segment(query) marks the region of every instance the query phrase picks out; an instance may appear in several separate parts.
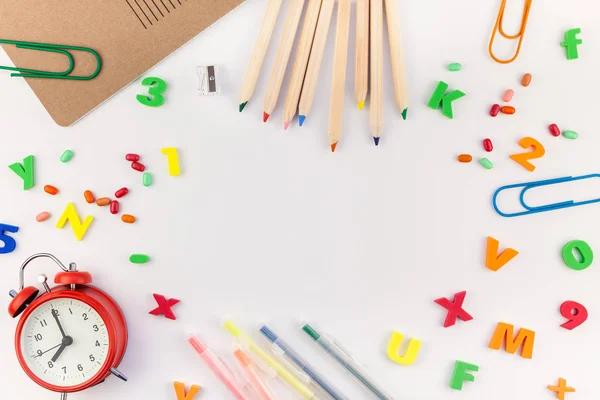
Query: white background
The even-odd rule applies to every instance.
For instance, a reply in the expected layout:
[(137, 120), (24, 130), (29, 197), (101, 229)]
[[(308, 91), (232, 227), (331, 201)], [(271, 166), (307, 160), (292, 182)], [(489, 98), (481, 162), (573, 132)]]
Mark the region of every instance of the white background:
[[(69, 129), (56, 126), (23, 80), (4, 76), (0, 81), (1, 132), (0, 164), (5, 166), (35, 154), (36, 187), (23, 192), (21, 180), (6, 167), (0, 169), (0, 222), (19, 226), (16, 251), (2, 256), (0, 279), (3, 293), (16, 286), (19, 264), (34, 252), (51, 252), (66, 263), (73, 261), (93, 275), (95, 284), (115, 297), (127, 316), (130, 336), (129, 348), (120, 368), (131, 380), (126, 384), (111, 376), (104, 384), (68, 398), (103, 399), (174, 399), (173, 380), (202, 385), (201, 400), (232, 398), (186, 343), (186, 332), (198, 332), (210, 346), (228, 358), (233, 340), (219, 323), (226, 314), (257, 338), (256, 325), (265, 321), (352, 399), (365, 399), (369, 396), (299, 330), (303, 319), (334, 336), (363, 360), (372, 376), (397, 399), (550, 399), (556, 396), (545, 387), (563, 377), (578, 390), (568, 399), (590, 399), (597, 394), (598, 315), (600, 270), (595, 265), (580, 273), (565, 267), (559, 252), (568, 240), (583, 239), (600, 253), (597, 223), (600, 207), (594, 205), (510, 219), (499, 217), (491, 207), (491, 193), (502, 184), (597, 172), (599, 154), (597, 81), (600, 68), (598, 5), (591, 1), (534, 1), (521, 56), (511, 66), (493, 63), (486, 51), (499, 1), (399, 0), (410, 97), (409, 119), (403, 122), (394, 104), (388, 52), (385, 57), (385, 89), (384, 130), (378, 149), (370, 136), (367, 111), (359, 112), (354, 100), (354, 8), (346, 88), (344, 132), (335, 154), (330, 154), (327, 133), (335, 17), (332, 24), (315, 105), (304, 127), (283, 131), (282, 108), (289, 72), (277, 108), (267, 125), (262, 123), (262, 100), (279, 41), (272, 41), (254, 99), (238, 114), (239, 89), (267, 1), (253, 0), (239, 8), (147, 74), (165, 79), (169, 85), (166, 104), (158, 110), (141, 106), (134, 96), (145, 91), (137, 81)], [(59, 399), (30, 381), (18, 365), (13, 344), (15, 321), (7, 315), (0, 319), (0, 384), (3, 398)], [(486, 348), (497, 323), (501, 321), (536, 331), (533, 360)], [(408, 367), (393, 364), (384, 353), (393, 329), (423, 341), (416, 363)], [(87, 189), (108, 197), (124, 185), (132, 191), (122, 202), (122, 211), (138, 216), (138, 223), (128, 226), (104, 209), (85, 203), (82, 193)], [(454, 104), (454, 121), (425, 106), (439, 79), (468, 94)], [(446, 312), (432, 300), (467, 289), (465, 308), (475, 319), (443, 329)], [(74, 201), (81, 215), (96, 216), (83, 242), (77, 242), (70, 227), (58, 231), (55, 223), (69, 201)], [(496, 274), (484, 267), (485, 241), (488, 234), (521, 253)], [(219, 97), (197, 96), (196, 65), (219, 64), (224, 93)], [(526, 135), (542, 141), (547, 155), (533, 162), (538, 168), (531, 174), (507, 156), (523, 151), (516, 142)], [(563, 330), (559, 306), (566, 299), (586, 304), (591, 317), (575, 331)], [(449, 384), (456, 359), (480, 365), (475, 383), (466, 383), (462, 392), (451, 391)], [(540, 202), (599, 195), (590, 181), (540, 197)], [(147, 315), (155, 306), (152, 292), (182, 300), (174, 309), (177, 321)], [(515, 90), (516, 115), (490, 118), (488, 112), (508, 87)], [(579, 61), (567, 61), (561, 43), (565, 30), (582, 27)], [(138, 152), (156, 182), (148, 189), (124, 159), (126, 152)], [(182, 175), (169, 177), (163, 147), (179, 148)], [(464, 152), (491, 159), (496, 166), (488, 172), (477, 163), (458, 164), (456, 155)], [(513, 34), (520, 20), (522, 1), (513, 0), (507, 8), (507, 31)], [(546, 128), (551, 122), (580, 133), (577, 141), (551, 137)], [(55, 274), (55, 266), (41, 261), (27, 271), (27, 284), (34, 284), (37, 273)], [(142, 267), (128, 262), (131, 253), (148, 253), (153, 260)], [(284, 3), (274, 37), (280, 37), (289, 2)], [(67, 147), (76, 153), (72, 161), (63, 165), (58, 158)], [(534, 74), (531, 86), (523, 89), (519, 80), (525, 71)], [(50, 222), (36, 223), (35, 214), (47, 210), (53, 214)], [(491, 137), (496, 149), (485, 155), (480, 140)], [(62, 191), (54, 198), (43, 192), (44, 184), (53, 184)], [(461, 62), (464, 70), (452, 73), (445, 70), (449, 62)], [(278, 387), (282, 399), (293, 398), (287, 389)]]

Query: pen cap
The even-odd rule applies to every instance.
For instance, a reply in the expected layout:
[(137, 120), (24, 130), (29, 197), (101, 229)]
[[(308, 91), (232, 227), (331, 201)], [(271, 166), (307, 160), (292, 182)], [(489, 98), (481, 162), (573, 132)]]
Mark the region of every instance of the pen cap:
[(207, 347), (195, 336), (189, 336), (188, 341), (196, 351), (200, 354), (202, 354), (206, 351)]
[(233, 350), (234, 355), (239, 362), (243, 367), (246, 367), (250, 365), (251, 361), (249, 357), (238, 347)]

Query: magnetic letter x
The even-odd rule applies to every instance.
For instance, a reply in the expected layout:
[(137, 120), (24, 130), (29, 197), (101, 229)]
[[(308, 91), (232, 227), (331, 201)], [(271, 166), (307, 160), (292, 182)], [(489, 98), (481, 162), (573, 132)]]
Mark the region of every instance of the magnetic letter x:
[(448, 310), (448, 313), (443, 326), (448, 327), (455, 325), (457, 317), (464, 321), (468, 321), (474, 318), (464, 310), (463, 310), (462, 306), (467, 292), (465, 291), (454, 294), (454, 301), (452, 302), (448, 299), (443, 297), (435, 300), (435, 302)]
[(181, 300), (175, 299), (167, 299), (162, 295), (157, 294), (153, 294), (154, 298), (158, 304), (157, 308), (149, 312), (149, 314), (158, 316), (162, 314), (169, 319), (176, 320), (175, 314), (171, 311), (171, 307), (178, 303)]

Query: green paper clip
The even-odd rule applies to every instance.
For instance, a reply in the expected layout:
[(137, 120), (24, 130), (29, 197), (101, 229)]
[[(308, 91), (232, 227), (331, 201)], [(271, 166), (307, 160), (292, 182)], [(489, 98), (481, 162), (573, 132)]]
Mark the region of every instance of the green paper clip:
[[(40, 43), (9, 40), (0, 40), (0, 44), (13, 44), (18, 48), (58, 53), (66, 56), (70, 64), (67, 70), (60, 72), (55, 72), (4, 66), (0, 66), (0, 70), (16, 71), (11, 73), (11, 77), (38, 78), (54, 79), (77, 80), (89, 80), (94, 78), (99, 74), (102, 65), (100, 57), (96, 51), (90, 48), (75, 46), (61, 45)], [(74, 76), (70, 75), (75, 66), (74, 60), (72, 56), (67, 50), (83, 51), (91, 53), (96, 58), (97, 64), (96, 70), (90, 76)]]

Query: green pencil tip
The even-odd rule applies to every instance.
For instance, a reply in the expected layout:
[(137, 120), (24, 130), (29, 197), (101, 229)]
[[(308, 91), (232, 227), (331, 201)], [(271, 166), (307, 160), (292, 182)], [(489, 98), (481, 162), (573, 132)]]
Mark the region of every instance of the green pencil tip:
[(246, 106), (248, 102), (247, 101), (245, 102), (240, 104), (239, 107), (239, 112), (242, 112), (245, 107)]
[(319, 340), (319, 339), (321, 335), (309, 325), (307, 324), (305, 324), (302, 328), (303, 331), (309, 335), (312, 339), (316, 341)]
[(402, 116), (405, 121), (407, 117), (407, 114), (408, 108), (405, 108), (402, 113)]

